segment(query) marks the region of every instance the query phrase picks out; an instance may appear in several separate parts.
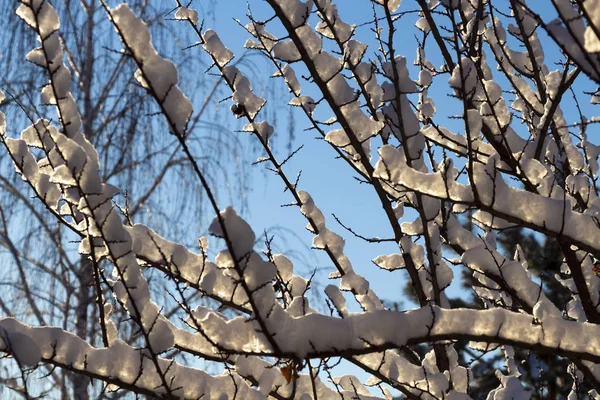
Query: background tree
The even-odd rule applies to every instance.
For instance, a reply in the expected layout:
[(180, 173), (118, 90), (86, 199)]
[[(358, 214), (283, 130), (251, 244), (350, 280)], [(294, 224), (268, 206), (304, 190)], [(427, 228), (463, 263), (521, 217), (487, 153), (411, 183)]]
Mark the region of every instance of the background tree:
[[(250, 132), (264, 153), (260, 160), (278, 177), (308, 223), (313, 246), (329, 256), (334, 283), (324, 289), (329, 310), (321, 313), (308, 297), (311, 280), (297, 275), (290, 259), (273, 251), (272, 238), (266, 235), (263, 254), (255, 251), (256, 234), (232, 207), (221, 209), (208, 177), (211, 171), (193, 147), (194, 109), (175, 66), (155, 50), (143, 14), (126, 5), (101, 4), (124, 49), (115, 53), (135, 68), (129, 76), (142, 87), (168, 129), (169, 137), (186, 160), (215, 215), (208, 229), (218, 244), (201, 237), (196, 254), (145, 225), (132, 223), (128, 205), (112, 200), (118, 190), (102, 173), (104, 162), (86, 134), (69, 72), (68, 53), (59, 43), (59, 16), (47, 1), (24, 1), (16, 12), (42, 41), (26, 58), (43, 69), (50, 83), (42, 88), (40, 101), (57, 109), (56, 119), (33, 119), (17, 140), (5, 133), (12, 120), (2, 118), (2, 141), (16, 169), (42, 206), (40, 222), (53, 218), (78, 244), (78, 251), (90, 266), (98, 336), (88, 339), (67, 333), (76, 329), (67, 315), (61, 328), (33, 327), (11, 317), (0, 320), (1, 349), (13, 358), (7, 382), (27, 398), (43, 394), (46, 388), (32, 383), (54, 378), (54, 367), (101, 382), (99, 392), (126, 391), (162, 398), (289, 398), (310, 399), (391, 397), (394, 389), (407, 398), (465, 398), (597, 397), (600, 386), (599, 233), (597, 180), (600, 148), (588, 134), (594, 123), (581, 99), (597, 100), (588, 87), (596, 72), (598, 44), (598, 2), (553, 2), (559, 19), (546, 24), (546, 14), (520, 1), (416, 1), (415, 8), (401, 9), (398, 0), (372, 1), (373, 58), (332, 1), (267, 0), (268, 10), (258, 17), (250, 6), (244, 25), (250, 37), (244, 46), (264, 55), (290, 90), (291, 102), (362, 184), (374, 190), (373, 206), (381, 210), (389, 231), (370, 239), (335, 218), (348, 233), (370, 243), (394, 245), (393, 253), (376, 256), (373, 263), (409, 284), (418, 308), (404, 311), (387, 308), (344, 251), (345, 240), (331, 229), (300, 179), (288, 177), (289, 162), (297, 151), (280, 160), (270, 147), (275, 128), (265, 117), (265, 100), (257, 94), (214, 29), (204, 29), (198, 12), (176, 1), (172, 15), (210, 59), (210, 68), (231, 91), (232, 115), (244, 121), (243, 131)], [(415, 69), (399, 53), (402, 27), (409, 16), (418, 14)], [(455, 264), (478, 299), (474, 304), (447, 296), (455, 276), (449, 264)], [(353, 364), (371, 376), (364, 383), (352, 376), (332, 377), (339, 359)], [(223, 372), (210, 374), (197, 368), (190, 356), (221, 364)], [(43, 317), (39, 301), (24, 287), (29, 313)], [(170, 281), (156, 294), (151, 271)], [(547, 51), (552, 39), (562, 51)]]

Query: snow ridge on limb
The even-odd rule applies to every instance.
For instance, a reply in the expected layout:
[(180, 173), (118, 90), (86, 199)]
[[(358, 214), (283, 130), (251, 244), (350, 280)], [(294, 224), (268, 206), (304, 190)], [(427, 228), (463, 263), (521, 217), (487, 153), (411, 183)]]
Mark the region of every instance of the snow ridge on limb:
[(167, 378), (175, 389), (168, 394), (159, 389), (161, 385), (161, 379), (157, 373), (151, 359), (138, 348), (133, 347), (121, 340), (117, 340), (108, 348), (95, 348), (79, 337), (56, 327), (31, 327), (11, 318), (0, 319), (0, 350), (10, 353), (26, 365), (35, 366), (38, 362), (42, 362), (91, 377), (122, 388), (130, 388), (138, 393), (160, 398), (185, 399), (203, 398), (219, 400), (224, 393), (231, 398), (237, 390), (239, 396), (250, 399), (264, 399), (262, 395), (248, 386), (240, 377), (233, 378), (227, 373), (216, 376), (212, 376), (201, 370), (185, 366), (166, 359), (159, 359), (160, 366), (166, 373)]
[(550, 235), (560, 235), (579, 247), (600, 256), (596, 244), (600, 238), (595, 216), (573, 211), (572, 201), (549, 198), (538, 194), (516, 189), (506, 183), (500, 174), (496, 173), (498, 157), (491, 158), (486, 165), (476, 163), (474, 174), (478, 190), (485, 194), (479, 202), (475, 201), (472, 188), (445, 177), (443, 173), (424, 173), (408, 167), (403, 154), (392, 146), (385, 146), (379, 149), (381, 157), (376, 168), (376, 176), (397, 185), (440, 199), (478, 207), (509, 222), (515, 222)]
[[(342, 319), (314, 314), (282, 320), (284, 324), (279, 330), (280, 334), (288, 334), (282, 344), (285, 353), (298, 355), (300, 359), (307, 356), (320, 357), (340, 351), (361, 355), (380, 352), (384, 348), (399, 347), (407, 343), (416, 343), (453, 336), (469, 339), (479, 337), (547, 352), (557, 351), (561, 355), (578, 357), (584, 360), (597, 362), (600, 358), (599, 328), (594, 324), (574, 322), (546, 314), (540, 316), (539, 324), (532, 324), (530, 316), (499, 309), (481, 311), (474, 314), (467, 309), (452, 310), (426, 307), (405, 313), (397, 313), (385, 310), (361, 315), (352, 315)], [(58, 357), (74, 357), (54, 361), (66, 364), (74, 363), (77, 368), (82, 368), (84, 356), (78, 352), (92, 349), (85, 341), (58, 328), (37, 328), (28, 326), (8, 317), (0, 321), (0, 328), (7, 334), (17, 332), (31, 338), (32, 342), (22, 339), (20, 343), (31, 345), (31, 354), (24, 354), (30, 349), (14, 348), (14, 352), (23, 352), (23, 359), (34, 365), (42, 359), (51, 359), (53, 337), (59, 345)], [(314, 327), (322, 323), (336, 335), (322, 336)], [(68, 350), (71, 343), (79, 351), (72, 354), (59, 353)], [(245, 346), (249, 343), (236, 339), (238, 345)], [(396, 326), (405, 326), (411, 328), (398, 330)], [(119, 346), (128, 346), (119, 340)], [(369, 344), (362, 339), (371, 339)], [(378, 326), (372, 325), (377, 320)], [(265, 348), (265, 355), (270, 354)], [(4, 346), (10, 345), (4, 341)]]
[(152, 91), (164, 113), (170, 122), (176, 134), (184, 134), (189, 119), (192, 113), (192, 103), (178, 87), (178, 76), (176, 67), (172, 62), (161, 57), (154, 48), (151, 42), (150, 35), (147, 25), (133, 13), (127, 4), (123, 3), (109, 12), (113, 22), (121, 37), (139, 67), (135, 74), (135, 78), (143, 87)]

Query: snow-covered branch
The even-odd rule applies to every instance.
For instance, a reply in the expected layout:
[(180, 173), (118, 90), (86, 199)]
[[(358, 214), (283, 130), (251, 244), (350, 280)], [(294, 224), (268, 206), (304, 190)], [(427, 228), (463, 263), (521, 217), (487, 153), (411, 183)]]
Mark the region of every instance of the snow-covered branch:
[[(53, 219), (78, 242), (78, 256), (89, 262), (98, 340), (72, 334), (67, 327), (46, 327), (44, 307), (23, 281), (23, 289), (33, 321), (2, 314), (0, 321), (0, 351), (11, 357), (19, 378), (11, 389), (29, 396), (31, 378), (42, 365), (103, 382), (103, 391), (122, 390), (160, 398), (257, 399), (391, 398), (393, 391), (411, 399), (497, 399), (597, 395), (600, 388), (600, 203), (597, 179), (600, 144), (594, 134), (599, 118), (592, 115), (600, 95), (584, 88), (600, 76), (600, 3), (596, 0), (553, 3), (559, 19), (548, 23), (534, 3), (521, 0), (420, 0), (408, 7), (395, 0), (364, 0), (373, 17), (366, 25), (352, 16), (345, 2), (328, 0), (266, 0), (267, 11), (256, 13), (250, 0), (246, 22), (236, 21), (249, 36), (240, 51), (259, 52), (272, 68), (268, 75), (285, 83), (289, 103), (340, 161), (340, 169), (374, 192), (368, 207), (380, 210), (380, 219), (369, 228), (381, 230), (381, 236), (369, 237), (335, 215), (342, 229), (335, 231), (311, 184), (288, 172), (303, 156), (303, 145), (281, 157), (273, 139), (282, 134), (265, 95), (231, 49), (231, 36), (219, 35), (190, 4), (175, 1), (166, 19), (195, 38), (185, 50), (208, 56), (210, 68), (198, 64), (197, 73), (211, 73), (223, 81), (233, 118), (243, 120), (241, 132), (252, 135), (261, 166), (265, 165), (307, 223), (309, 245), (325, 254), (330, 282), (316, 286), (319, 276), (302, 274), (287, 255), (274, 253), (270, 236), (265, 235), (265, 251), (259, 252), (255, 230), (238, 210), (223, 205), (210, 178), (212, 165), (202, 162), (194, 138), (196, 93), (190, 93), (175, 64), (160, 54), (142, 14), (126, 3), (113, 7), (102, 1), (104, 15), (124, 49), (115, 53), (137, 70), (126, 76), (144, 91), (169, 129), (152, 133), (175, 143), (168, 164), (182, 151), (180, 162), (190, 168), (214, 216), (206, 228), (217, 244), (201, 236), (196, 250), (170, 240), (161, 229), (138, 223), (138, 212), (117, 204), (119, 189), (101, 178), (102, 156), (84, 132), (65, 51), (57, 11), (46, 0), (22, 0), (16, 14), (32, 29), (41, 44), (25, 58), (40, 67), (49, 81), (40, 92), (40, 101), (56, 110), (57, 118), (36, 118), (13, 139), (11, 122), (0, 112), (0, 139), (17, 172), (46, 211), (35, 217)], [(375, 291), (369, 270), (350, 260), (350, 254), (366, 253), (374, 246), (392, 243), (385, 254), (373, 254), (371, 267), (388, 271), (398, 288), (404, 286), (416, 308), (401, 309)], [(25, 276), (20, 254), (10, 238), (3, 208), (1, 241), (12, 251), (20, 276)], [(362, 369), (370, 378), (362, 382), (352, 375), (332, 376), (341, 360)], [(483, 386), (480, 365), (485, 361), (495, 377)], [(404, 50), (413, 37), (416, 57), (412, 64)], [(460, 280), (471, 291), (456, 294), (450, 286)], [(364, 251), (347, 246), (350, 236), (365, 243)], [(552, 386), (544, 374), (568, 383), (563, 389)], [(157, 276), (166, 282), (164, 289), (152, 290)], [(335, 178), (330, 171), (320, 171), (324, 183)], [(319, 160), (307, 160), (306, 168), (319, 168)], [(155, 180), (166, 179), (166, 167)], [(220, 366), (209, 373), (208, 363)]]

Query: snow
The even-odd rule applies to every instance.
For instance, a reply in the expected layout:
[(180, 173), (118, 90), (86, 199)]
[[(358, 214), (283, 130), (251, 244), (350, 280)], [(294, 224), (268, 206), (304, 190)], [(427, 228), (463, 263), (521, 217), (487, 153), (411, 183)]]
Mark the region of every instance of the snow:
[[(234, 278), (228, 275), (214, 263), (206, 260), (204, 255), (193, 253), (180, 244), (166, 240), (144, 225), (137, 224), (127, 229), (133, 240), (133, 250), (138, 258), (142, 259), (154, 264), (164, 264), (169, 268), (176, 268), (179, 279), (192, 285), (200, 290), (208, 296), (215, 297), (221, 301), (231, 300), (240, 306), (247, 302), (247, 296), (241, 291), (235, 290), (236, 284)], [(203, 250), (207, 252), (207, 242)]]
[(244, 46), (245, 48), (258, 49), (264, 49), (270, 52), (277, 41), (276, 37), (268, 32), (265, 27), (265, 24), (252, 22), (247, 24), (245, 28), (251, 35), (258, 39), (258, 42), (248, 38)]
[(294, 98), (290, 100), (289, 105), (302, 107), (305, 112), (310, 115), (313, 113), (316, 107), (316, 103), (312, 97), (302, 95), (304, 96), (299, 96)]
[(355, 100), (356, 96), (353, 90), (341, 74), (336, 74), (331, 80), (327, 82), (327, 88), (333, 96), (334, 101), (336, 105), (344, 105), (349, 103)]
[[(103, 378), (108, 376), (116, 383), (122, 382), (128, 384), (134, 383), (139, 387), (153, 392), (158, 395), (164, 392), (152, 361), (137, 349), (117, 339), (109, 348), (94, 348), (78, 337), (55, 327), (30, 327), (11, 318), (0, 319), (0, 329), (3, 333), (1, 347), (5, 347), (7, 338), (15, 346), (12, 354), (26, 365), (33, 366), (42, 358), (51, 364), (68, 365), (75, 371), (85, 371), (93, 377)], [(225, 393), (230, 397), (235, 392), (247, 399), (263, 399), (260, 393), (252, 389), (242, 380), (238, 378), (233, 379), (227, 374), (212, 376), (200, 370), (174, 363), (170, 360), (160, 360), (159, 365), (163, 371), (167, 371), (167, 379), (173, 388), (179, 388), (173, 393), (186, 398), (202, 397), (209, 399), (217, 399)]]
[[(269, 326), (277, 331), (279, 344), (283, 351), (289, 351), (301, 357), (312, 351), (326, 351), (333, 348), (342, 349), (363, 349), (370, 343), (374, 345), (388, 343), (400, 346), (412, 338), (421, 338), (425, 341), (428, 336), (445, 335), (456, 333), (474, 337), (484, 335), (504, 340), (515, 340), (552, 349), (557, 343), (561, 343), (561, 349), (570, 350), (586, 345), (590, 355), (600, 353), (600, 343), (597, 337), (597, 327), (591, 324), (580, 324), (555, 317), (546, 317), (542, 322), (543, 326), (531, 324), (531, 317), (500, 309), (475, 312), (465, 309), (451, 310), (425, 307), (420, 309), (403, 313), (398, 313), (387, 311), (374, 311), (367, 314), (353, 314), (341, 319), (313, 314), (293, 318), (287, 317), (280, 311), (274, 311), (271, 318), (278, 322)], [(198, 315), (206, 324), (208, 330), (225, 333), (233, 329), (210, 328), (212, 323), (221, 324), (235, 324), (239, 321), (240, 334), (244, 332), (242, 339), (227, 344), (245, 345), (256, 342), (258, 338), (252, 329), (245, 328), (246, 324), (239, 318), (226, 322), (207, 309), (203, 317)], [(322, 335), (319, 327), (327, 326), (329, 335)], [(405, 326), (411, 329), (397, 330), (397, 326)], [(335, 292), (328, 288), (328, 293), (335, 297)], [(431, 326), (430, 332), (425, 326)]]
[[(113, 22), (123, 42), (130, 50), (138, 66), (135, 76), (136, 80), (145, 88), (149, 90), (162, 108), (165, 115), (173, 127), (176, 134), (180, 135), (184, 133), (189, 119), (192, 113), (192, 103), (181, 91), (177, 85), (178, 81), (178, 75), (176, 67), (172, 62), (161, 57), (153, 47), (147, 25), (133, 13), (127, 4), (121, 4), (110, 11)], [(210, 35), (208, 35), (206, 46), (218, 47), (218, 43), (212, 40), (209, 45)]]
[(278, 59), (286, 62), (291, 63), (301, 60), (301, 56), (297, 49), (295, 45), (291, 40), (287, 40), (283, 41), (279, 40), (273, 47), (273, 56)]
[(375, 169), (374, 176), (378, 178), (387, 180), (393, 183), (408, 187), (419, 192), (441, 198), (447, 198), (460, 201), (472, 201), (472, 194), (469, 188), (456, 182), (452, 178), (452, 174), (448, 174), (449, 179), (445, 179), (444, 175), (440, 173), (423, 173), (409, 167), (406, 163), (404, 153), (390, 145), (386, 145), (379, 148), (380, 159), (376, 165)]
[[(55, 32), (49, 31), (50, 39), (41, 41), (47, 58), (44, 63), (39, 57), (40, 52), (36, 51), (31, 58), (39, 65), (55, 65), (49, 76), (53, 83), (42, 88), (42, 99), (57, 106), (64, 133), (52, 126), (45, 120), (39, 120), (21, 133), (21, 140), (7, 138), (5, 142), (16, 163), (19, 172), (38, 192), (38, 196), (52, 208), (57, 208), (60, 197), (67, 203), (61, 206), (61, 213), (71, 215), (75, 223), (74, 227), (83, 235), (79, 248), (82, 254), (109, 258), (114, 265), (113, 274), (117, 281), (112, 284), (117, 299), (146, 333), (148, 349), (155, 355), (172, 347), (174, 339), (169, 325), (158, 311), (158, 306), (150, 300), (148, 285), (132, 252), (132, 241), (110, 200), (119, 191), (116, 187), (102, 182), (99, 173), (98, 156), (95, 149), (79, 131), (81, 122), (75, 101), (69, 90), (71, 75), (62, 62), (62, 50)], [(162, 68), (166, 66), (169, 72), (171, 64), (157, 56), (150, 43), (147, 28), (125, 5), (114, 10), (113, 18), (117, 28), (120, 23), (127, 26), (122, 36), (133, 40), (132, 53), (140, 60), (146, 60), (149, 73), (145, 77), (153, 78), (153, 73), (163, 74)], [(54, 19), (56, 12), (43, 2), (44, 12), (34, 13), (36, 17), (35, 26), (58, 26)], [(43, 148), (47, 157), (36, 161), (28, 147)], [(107, 326), (110, 341), (117, 343), (115, 327), (109, 320)], [(72, 350), (66, 353), (69, 358), (64, 360), (65, 364), (81, 363)], [(158, 84), (156, 90), (169, 90), (164, 100), (168, 106), (176, 89), (165, 89)], [(33, 18), (24, 7), (28, 4), (21, 4), (23, 19)], [(43, 357), (49, 357), (48, 352), (42, 349)], [(91, 252), (91, 242), (94, 246), (94, 253)], [(134, 33), (129, 28), (138, 29)], [(40, 5), (33, 4), (34, 9)], [(18, 351), (16, 357), (21, 357)]]
[(397, 254), (393, 254), (389, 255), (381, 255), (375, 258), (373, 261), (378, 267), (391, 271), (404, 268), (404, 261), (401, 255)]
[(15, 168), (18, 173), (21, 174), (23, 179), (31, 183), (35, 189), (39, 197), (45, 200), (48, 206), (53, 209), (57, 208), (58, 202), (60, 195), (59, 189), (54, 185), (51, 184), (51, 177), (41, 171), (33, 156), (24, 140), (17, 140), (10, 138), (5, 138), (4, 142), (15, 163)]
[[(588, 56), (594, 53), (598, 47), (598, 39), (591, 28), (584, 25), (583, 19), (579, 17), (579, 11), (576, 11), (570, 3), (560, 2), (557, 6), (557, 10), (562, 18), (554, 20), (546, 24), (545, 28), (551, 36), (566, 52), (588, 75), (594, 79), (598, 79), (597, 69), (599, 65), (598, 60)], [(594, 12), (588, 12), (597, 27), (598, 16), (596, 4), (596, 0), (592, 0), (583, 7), (592, 6), (588, 9)], [(564, 25), (561, 20), (567, 21), (568, 27)]]
[(60, 24), (56, 10), (47, 2), (36, 1), (21, 4), (17, 10), (17, 15), (36, 31), (43, 46), (29, 53), (28, 59), (38, 65), (44, 67), (52, 64), (53, 69), (49, 72), (51, 83), (42, 88), (41, 97), (43, 103), (56, 105), (62, 126), (68, 136), (76, 140), (79, 144), (87, 146), (90, 154), (95, 153), (80, 133), (81, 122), (75, 101), (69, 91), (71, 74), (63, 63), (63, 52), (57, 32)]
[(346, 301), (342, 293), (338, 287), (333, 285), (328, 285), (325, 289), (325, 293), (336, 309), (340, 313), (340, 317), (344, 317), (348, 315), (348, 312), (346, 308)]
[[(568, 211), (572, 208), (569, 200), (556, 199), (544, 197), (537, 194), (520, 190), (508, 185), (496, 171), (495, 157), (490, 157), (486, 165), (480, 164), (474, 164), (474, 179), (480, 198), (482, 206), (520, 222), (534, 225), (547, 232), (560, 233), (581, 246), (592, 248), (597, 241), (600, 234), (593, 219), (584, 214)], [(375, 169), (375, 176), (379, 178), (440, 199), (449, 199), (460, 202), (471, 203), (475, 200), (471, 188), (460, 184), (450, 179), (444, 179), (443, 175), (420, 172), (407, 166), (403, 153), (389, 145), (381, 147), (379, 151), (381, 158)]]
[[(243, 75), (235, 66), (228, 66), (223, 68), (222, 69), (222, 75), (226, 78), (233, 90), (233, 94), (232, 99), (248, 113), (249, 118), (253, 120), (266, 102), (263, 98), (258, 96), (253, 92), (251, 83), (248, 78)], [(238, 119), (242, 114), (238, 114)]]
[(386, 7), (391, 13), (395, 12), (400, 6), (401, 4), (401, 0), (375, 0), (375, 2), (381, 5)]
[(45, 58), (43, 49), (44, 48), (40, 47), (30, 51), (26, 56), (26, 59), (31, 62), (32, 62), (37, 65), (42, 67), (46, 67), (47, 63)]
[[(380, 301), (373, 292), (369, 290), (369, 283), (366, 279), (355, 272), (350, 261), (343, 251), (346, 243), (342, 237), (327, 228), (322, 212), (317, 208), (311, 196), (306, 191), (297, 191), (301, 201), (301, 213), (318, 228), (312, 242), (314, 248), (326, 250), (331, 254), (331, 258), (338, 264), (340, 270), (336, 271), (340, 274), (341, 279), (340, 284), (340, 289), (352, 292), (362, 306), (369, 307), (363, 300), (372, 303), (380, 303)], [(364, 295), (369, 294), (370, 298), (359, 298), (358, 295)]]
[[(281, 68), (281, 70), (283, 77), (287, 84), (290, 90), (294, 95), (299, 96), (301, 88), (300, 84), (292, 67), (288, 63)], [(281, 76), (278, 70), (273, 76)]]
[[(587, 52), (594, 53), (600, 52), (600, 40), (592, 28), (588, 26), (586, 29), (584, 37), (584, 45)], [(599, 21), (595, 21), (595, 26), (600, 26)], [(598, 7), (598, 5), (595, 6)]]
[(371, 63), (365, 62), (361, 62), (354, 68), (354, 74), (355, 78), (361, 81), (364, 86), (370, 101), (374, 107), (378, 107), (381, 103), (383, 96), (383, 90), (377, 82), (376, 76), (374, 72), (374, 67)]
[(210, 29), (204, 32), (203, 37), (204, 42), (203, 47), (205, 50), (213, 56), (218, 66), (222, 68), (230, 62), (233, 58), (233, 53), (228, 49), (224, 45), (221, 41), (218, 34), (214, 31)]
[(425, 17), (421, 17), (415, 24), (416, 27), (420, 30), (426, 33), (430, 31), (430, 26)]
[(209, 232), (217, 237), (226, 238), (230, 243), (234, 254), (237, 260), (247, 256), (253, 249), (256, 238), (252, 229), (236, 212), (232, 207), (227, 207), (225, 210), (221, 211), (219, 216), (214, 218), (209, 228)]
[(367, 49), (367, 45), (363, 43), (353, 39), (351, 39), (344, 44), (344, 48), (345, 56), (349, 65), (354, 67), (358, 65), (361, 61)]
[(296, 28), (295, 32), (299, 39), (302, 43), (303, 47), (307, 54), (310, 59), (314, 59), (321, 51), (322, 47), (322, 41), (319, 35), (308, 25), (303, 25), (297, 28)]
[(22, 19), (31, 27), (36, 30), (40, 37), (46, 38), (59, 29), (60, 25), (58, 16), (54, 8), (47, 1), (39, 1), (25, 2), (18, 7), (16, 13)]
[(584, 132), (583, 139), (579, 146), (584, 149), (587, 163), (588, 163), (590, 169), (590, 173), (594, 176), (598, 176), (598, 157), (600, 154), (600, 145), (595, 145), (587, 141), (586, 136)]
[(449, 80), (449, 85), (454, 88), (462, 90), (466, 95), (471, 95), (476, 91), (478, 79), (475, 66), (470, 58), (462, 58), (459, 64), (456, 65)]
[[(21, 132), (21, 138), (26, 142), (28, 146), (43, 149), (49, 151), (55, 146), (51, 136), (57, 136), (56, 127), (50, 125), (50, 121), (43, 119), (39, 119), (36, 123), (30, 126)], [(48, 132), (52, 129), (52, 133)]]
[(343, 21), (338, 12), (337, 5), (333, 4), (329, 1), (317, 1), (317, 7), (319, 11), (319, 16), (322, 20), (316, 26), (315, 30), (324, 36), (331, 39), (336, 38), (342, 43), (346, 43), (350, 39), (353, 34), (355, 27), (344, 22)]
[(426, 70), (421, 70), (419, 73), (419, 78), (417, 82), (420, 86), (422, 86), (426, 87), (431, 85), (432, 81), (432, 76), (430, 72)]
[(319, 231), (325, 228), (325, 220), (322, 212), (318, 209), (309, 193), (305, 191), (298, 191), (298, 195), (302, 203), (301, 206), (301, 211), (304, 216), (312, 221), (316, 226)]
[(342, 107), (341, 106), (341, 111), (355, 135), (360, 142), (364, 142), (369, 138), (374, 136), (383, 129), (384, 123), (380, 121), (375, 121), (372, 117), (368, 117), (359, 107), (358, 102), (353, 102)]
[(497, 370), (496, 376), (500, 381), (500, 386), (489, 393), (488, 398), (490, 400), (519, 399), (528, 400), (532, 394), (530, 390), (526, 390), (522, 385), (520, 381), (514, 376), (506, 376), (501, 373)]
[(179, 7), (176, 12), (175, 17), (175, 19), (182, 20), (188, 20), (194, 24), (194, 25), (198, 25), (199, 19), (197, 11), (186, 7)]
[(25, 367), (35, 367), (41, 360), (41, 354), (38, 347), (32, 338), (20, 332), (11, 331), (1, 336), (3, 344), (2, 347), (7, 348), (17, 361), (21, 365)]
[(267, 143), (269, 138), (274, 133), (274, 128), (266, 121), (262, 121), (260, 122), (252, 122), (254, 123), (244, 125), (243, 130), (244, 131), (256, 133), (264, 143)]
[(274, 2), (280, 7), (283, 13), (287, 20), (289, 20), (293, 27), (296, 28), (304, 24), (308, 18), (310, 13), (313, 6), (313, 0), (308, 0), (305, 2), (298, 0), (275, 0)]
[(325, 51), (321, 51), (321, 52), (315, 55), (312, 60), (313, 60), (315, 67), (318, 72), (320, 78), (325, 82), (329, 81), (337, 74), (342, 70), (342, 60)]
[(532, 282), (527, 272), (520, 263), (506, 259), (495, 250), (488, 247), (483, 242), (479, 246), (466, 249), (462, 256), (463, 263), (473, 270), (482, 273), (487, 276), (494, 276), (502, 281), (509, 287), (517, 293), (519, 299), (533, 309), (535, 316), (536, 310), (542, 315), (550, 315), (556, 317), (561, 315), (560, 311), (547, 299), (540, 286), (536, 283)]

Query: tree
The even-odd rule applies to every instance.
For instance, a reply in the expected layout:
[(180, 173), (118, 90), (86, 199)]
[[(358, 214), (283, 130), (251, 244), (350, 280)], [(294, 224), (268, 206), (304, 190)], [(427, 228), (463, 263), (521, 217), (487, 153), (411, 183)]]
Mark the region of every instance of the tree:
[[(598, 1), (553, 2), (558, 18), (549, 24), (546, 14), (521, 0), (502, 2), (466, 0), (416, 1), (415, 8), (401, 8), (398, 0), (373, 0), (371, 26), (376, 49), (374, 59), (332, 1), (267, 0), (270, 15), (255, 16), (250, 5), (245, 26), (250, 37), (244, 45), (264, 55), (289, 88), (291, 101), (361, 183), (372, 189), (392, 236), (369, 238), (337, 220), (348, 233), (373, 243), (390, 242), (397, 248), (393, 254), (377, 256), (373, 264), (408, 280), (417, 308), (409, 310), (388, 309), (345, 254), (343, 237), (333, 231), (310, 194), (300, 189), (302, 180), (288, 176), (288, 162), (297, 151), (280, 160), (270, 148), (274, 127), (263, 117), (265, 100), (254, 92), (250, 81), (233, 63), (234, 56), (212, 29), (204, 30), (197, 11), (176, 1), (172, 21), (196, 35), (197, 47), (211, 57), (213, 71), (231, 91), (232, 112), (263, 148), (262, 162), (278, 176), (314, 235), (312, 245), (330, 257), (333, 283), (324, 288), (330, 312), (320, 312), (307, 293), (312, 280), (296, 275), (291, 260), (272, 251), (272, 237), (266, 236), (263, 255), (256, 250), (256, 233), (232, 207), (220, 208), (208, 178), (209, 168), (198, 160), (188, 140), (193, 103), (181, 89), (177, 69), (154, 49), (146, 23), (127, 5), (102, 5), (123, 46), (122, 52), (135, 67), (134, 79), (146, 90), (193, 171), (215, 215), (208, 231), (219, 240), (210, 246), (202, 236), (197, 254), (142, 224), (133, 224), (126, 207), (113, 201), (118, 188), (102, 179), (99, 154), (85, 134), (70, 86), (70, 75), (58, 37), (59, 17), (47, 0), (22, 1), (17, 13), (40, 37), (41, 45), (26, 56), (45, 71), (50, 82), (41, 91), (42, 102), (56, 106), (57, 121), (38, 119), (16, 139), (5, 133), (10, 120), (1, 119), (2, 142), (15, 167), (50, 219), (55, 219), (79, 241), (79, 251), (91, 264), (99, 340), (90, 343), (62, 328), (28, 325), (14, 318), (0, 319), (1, 348), (14, 362), (9, 369), (26, 398), (37, 395), (31, 381), (50, 377), (56, 367), (100, 382), (102, 392), (127, 391), (158, 398), (355, 398), (392, 397), (391, 388), (407, 398), (464, 398), (597, 397), (600, 386), (599, 232), (597, 179), (600, 148), (588, 134), (596, 122), (580, 99), (599, 99), (588, 87), (600, 81), (600, 9)], [(400, 53), (404, 21), (418, 14), (415, 68)], [(455, 277), (449, 263), (461, 268), (478, 302), (450, 299), (446, 292)], [(147, 275), (154, 270), (162, 273), (177, 307), (172, 313), (152, 291)], [(358, 367), (372, 377), (363, 383), (354, 376), (331, 377), (340, 358)], [(207, 373), (188, 356), (222, 364), (222, 373)], [(211, 299), (197, 307), (193, 295)], [(470, 358), (485, 358), (484, 369)], [(356, 302), (362, 311), (353, 313), (350, 301)], [(118, 312), (130, 320), (116, 324)], [(494, 369), (496, 380), (482, 379)], [(320, 118), (327, 107), (332, 118)], [(554, 58), (559, 69), (548, 70)], [(548, 51), (553, 42), (561, 50)]]
[[(151, 133), (164, 128), (162, 119), (149, 117), (154, 111), (153, 101), (133, 79), (134, 67), (118, 50), (121, 43), (116, 35), (105, 35), (112, 27), (99, 3), (93, 1), (73, 2), (53, 2), (61, 19), (60, 38), (72, 76), (72, 87), (79, 88), (73, 94), (81, 115), (81, 128), (88, 140), (95, 146), (102, 161), (101, 178), (118, 186), (127, 199), (129, 218), (159, 228), (172, 237), (181, 238), (180, 232), (202, 222), (206, 204), (192, 189), (189, 195), (179, 197), (177, 204), (179, 213), (193, 215), (188, 226), (168, 223), (168, 218), (159, 205), (170, 186), (183, 184), (194, 185), (185, 159), (179, 153), (176, 142), (166, 142)], [(3, 316), (13, 316), (34, 324), (61, 326), (98, 345), (97, 312), (94, 308), (92, 266), (86, 256), (80, 257), (72, 243), (74, 237), (56, 221), (48, 220), (41, 202), (29, 195), (24, 182), (16, 178), (12, 161), (4, 151), (0, 160), (0, 216), (0, 259), (5, 267), (2, 272), (3, 295), (0, 303)], [(1, 24), (7, 28), (0, 44), (0, 53), (4, 54), (2, 85), (8, 96), (1, 108), (10, 120), (9, 131), (12, 136), (40, 117), (54, 118), (53, 112), (41, 106), (38, 88), (47, 83), (47, 76), (36, 64), (23, 62), (23, 55), (36, 45), (37, 36), (13, 11), (0, 15)], [(189, 86), (200, 87), (207, 93), (203, 107), (198, 108), (188, 128), (194, 136), (194, 146), (201, 144), (205, 151), (202, 155), (203, 162), (232, 163), (236, 154), (230, 149), (241, 149), (241, 143), (231, 144), (206, 134), (205, 121), (211, 121), (211, 129), (219, 128), (218, 107), (214, 106), (223, 95), (224, 88), (216, 79), (197, 79), (186, 65), (206, 62), (204, 57), (190, 57), (168, 45), (175, 40), (189, 41), (189, 35), (172, 29), (173, 25), (163, 17), (169, 10), (156, 2), (132, 2), (131, 6), (148, 20), (157, 46), (175, 59)], [(87, 398), (87, 377), (61, 372), (52, 374), (50, 385), (58, 387), (62, 398)], [(245, 192), (244, 185), (235, 184), (234, 168), (228, 171), (212, 170), (213, 177), (228, 176), (235, 191)], [(221, 137), (227, 137), (226, 127), (221, 126)], [(3, 3), (4, 8), (11, 9), (17, 5)]]

